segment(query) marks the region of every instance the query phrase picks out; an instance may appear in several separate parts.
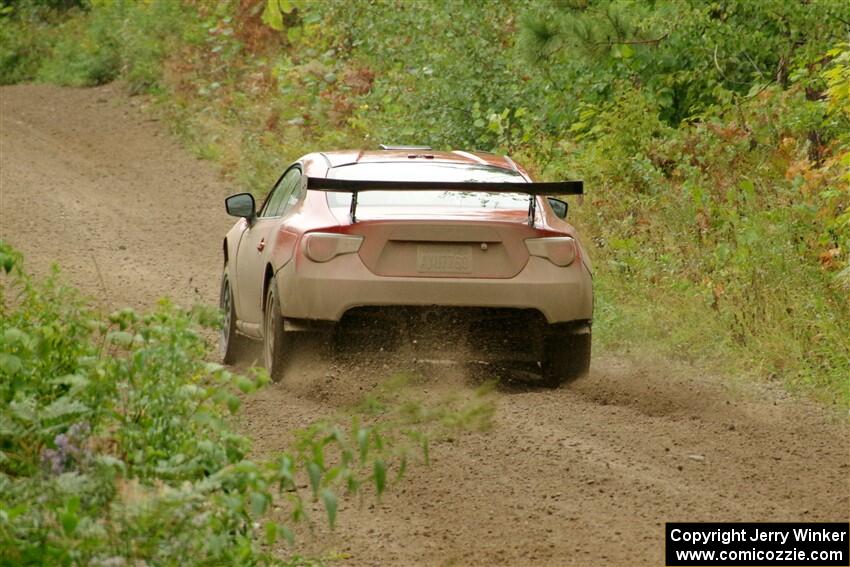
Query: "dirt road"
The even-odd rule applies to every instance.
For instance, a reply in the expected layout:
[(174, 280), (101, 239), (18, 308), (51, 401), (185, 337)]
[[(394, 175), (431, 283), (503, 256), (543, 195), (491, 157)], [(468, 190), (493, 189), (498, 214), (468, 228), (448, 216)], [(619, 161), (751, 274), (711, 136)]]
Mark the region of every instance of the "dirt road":
[[(307, 552), (342, 556), (341, 564), (514, 565), (663, 565), (663, 530), (665, 521), (846, 521), (850, 514), (850, 438), (845, 415), (785, 396), (777, 387), (751, 386), (671, 368), (664, 364), (637, 363), (604, 354), (595, 359), (591, 377), (555, 392), (506, 387), (498, 390), (494, 426), (488, 431), (467, 433), (434, 444), (431, 467), (418, 466), (379, 503), (343, 507), (335, 533), (320, 527), (305, 543)], [(104, 306), (149, 306), (165, 295), (183, 303), (216, 301), (220, 262), (220, 238), (231, 222), (223, 213), (222, 198), (229, 192), (212, 165), (189, 156), (143, 106), (143, 98), (127, 99), (117, 85), (79, 91), (45, 86), (15, 86), (0, 89), (0, 235), (24, 252), (29, 266), (42, 274), (53, 261), (60, 264), (67, 278)], [(247, 403), (244, 424), (262, 455), (284, 447), (287, 429), (342, 410), (355, 394), (368, 388), (382, 377), (343, 374), (269, 387)], [(423, 373), (416, 387), (435, 390), (472, 388), (468, 378), (446, 369)]]

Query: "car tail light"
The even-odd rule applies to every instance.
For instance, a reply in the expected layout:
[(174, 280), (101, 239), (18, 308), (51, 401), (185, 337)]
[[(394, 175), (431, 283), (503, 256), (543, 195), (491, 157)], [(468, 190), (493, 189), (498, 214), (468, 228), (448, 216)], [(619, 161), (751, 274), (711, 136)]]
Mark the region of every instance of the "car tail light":
[(563, 267), (568, 266), (575, 260), (577, 253), (576, 244), (573, 238), (569, 237), (547, 237), (543, 238), (526, 239), (525, 242), (530, 255), (545, 258), (554, 264)]
[(356, 236), (331, 233), (310, 233), (304, 237), (302, 247), (304, 253), (308, 259), (320, 263), (329, 261), (339, 255), (352, 253), (356, 253), (359, 249), (363, 240), (363, 236)]

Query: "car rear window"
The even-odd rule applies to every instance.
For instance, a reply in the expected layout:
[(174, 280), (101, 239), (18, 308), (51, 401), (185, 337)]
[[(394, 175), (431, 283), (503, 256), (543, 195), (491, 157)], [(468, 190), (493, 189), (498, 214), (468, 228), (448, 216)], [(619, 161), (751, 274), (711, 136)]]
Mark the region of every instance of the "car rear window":
[[(328, 177), (336, 179), (364, 180), (424, 181), (469, 182), (511, 182), (522, 183), (526, 180), (517, 172), (491, 166), (434, 162), (426, 163), (372, 162), (337, 167), (330, 170)], [(528, 209), (528, 196), (521, 194), (497, 194), (481, 192), (429, 191), (369, 191), (358, 194), (358, 210), (368, 207), (426, 207), (508, 209)], [(327, 193), (330, 208), (349, 208), (351, 201), (351, 193)]]

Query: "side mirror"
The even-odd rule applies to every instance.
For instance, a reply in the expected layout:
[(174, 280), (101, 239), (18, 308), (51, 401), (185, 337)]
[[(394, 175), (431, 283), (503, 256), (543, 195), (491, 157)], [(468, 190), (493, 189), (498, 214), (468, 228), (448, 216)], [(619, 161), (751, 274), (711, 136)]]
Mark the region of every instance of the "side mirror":
[(248, 219), (249, 221), (255, 217), (255, 202), (253, 196), (249, 193), (241, 193), (227, 197), (225, 201), (226, 210), (229, 215)]
[(569, 207), (567, 202), (553, 197), (548, 197), (548, 201), (554, 212), (557, 217), (563, 219), (567, 217)]

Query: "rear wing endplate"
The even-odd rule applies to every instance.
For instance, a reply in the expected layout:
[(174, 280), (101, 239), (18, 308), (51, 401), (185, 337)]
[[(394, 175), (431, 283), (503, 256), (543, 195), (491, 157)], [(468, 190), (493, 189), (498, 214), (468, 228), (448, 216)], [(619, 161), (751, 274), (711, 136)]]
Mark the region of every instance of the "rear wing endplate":
[(530, 195), (529, 210), (529, 224), (534, 225), (536, 196), (583, 195), (583, 181), (517, 183), (509, 182), (450, 182), (428, 181), (392, 181), (350, 180), (307, 177), (307, 189), (328, 192), (346, 192), (352, 194), (350, 213), (352, 222), (356, 222), (357, 194), (366, 191), (434, 191), (500, 193), (518, 193)]

